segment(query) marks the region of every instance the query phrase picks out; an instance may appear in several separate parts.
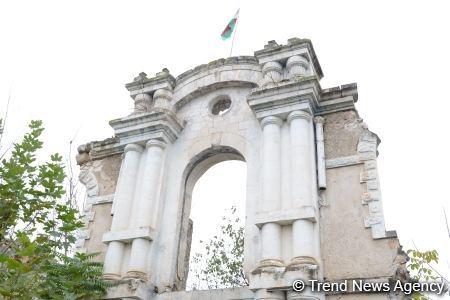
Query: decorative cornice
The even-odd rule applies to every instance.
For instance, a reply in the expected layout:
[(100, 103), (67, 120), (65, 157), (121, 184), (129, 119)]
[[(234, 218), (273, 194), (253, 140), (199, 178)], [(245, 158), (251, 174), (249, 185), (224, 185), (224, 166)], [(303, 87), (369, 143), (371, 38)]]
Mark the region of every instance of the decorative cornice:
[(150, 94), (156, 90), (162, 88), (173, 88), (175, 85), (175, 78), (170, 74), (169, 70), (164, 68), (161, 72), (157, 73), (153, 78), (148, 78), (146, 73), (142, 72), (131, 82), (125, 85), (125, 86), (132, 96), (141, 93), (146, 93)]
[(161, 139), (169, 143), (173, 142), (177, 139), (183, 128), (182, 122), (176, 118), (174, 113), (163, 110), (159, 110), (153, 109), (150, 113), (118, 119), (109, 122), (115, 131), (115, 135), (119, 140), (119, 145), (124, 145), (130, 143), (144, 143), (150, 139)]
[(286, 61), (290, 57), (294, 55), (307, 55), (312, 64), (319, 79), (323, 77), (323, 73), (313, 47), (312, 42), (308, 39), (291, 38), (286, 45), (279, 45), (274, 41), (270, 41), (263, 49), (254, 52), (255, 57), (258, 59), (259, 63), (263, 64), (269, 61), (278, 60), (278, 61), (282, 60)]
[(321, 115), (332, 113), (345, 110), (355, 110), (355, 104), (358, 99), (357, 83), (352, 83), (340, 86), (321, 90), (320, 95), (320, 101), (318, 105), (318, 110), (316, 114)]
[(128, 229), (120, 231), (110, 231), (103, 234), (102, 242), (104, 243), (108, 243), (113, 241), (130, 242), (135, 239), (140, 238), (146, 239), (150, 241), (154, 239), (155, 233), (154, 229), (151, 227), (138, 227), (140, 228)]
[(91, 143), (92, 150), (89, 153), (90, 158), (93, 160), (97, 160), (109, 156), (122, 154), (124, 149), (125, 145), (121, 145), (119, 142), (119, 138), (115, 137), (111, 138), (109, 138), (102, 141), (95, 141)]
[(286, 211), (274, 211), (257, 213), (255, 219), (255, 225), (260, 229), (264, 224), (271, 223), (275, 223), (283, 226), (291, 224), (297, 220), (307, 220), (311, 222), (316, 223), (318, 219), (316, 208), (313, 206), (301, 206), (301, 207), (293, 209)]
[(320, 90), (320, 86), (315, 76), (302, 78), (298, 81), (292, 81), (280, 82), (275, 86), (253, 89), (247, 98), (247, 101), (249, 105), (255, 113), (257, 118), (260, 119), (270, 115), (276, 115), (284, 119), (291, 112), (297, 110), (303, 110), (310, 111), (311, 115), (315, 111), (319, 101)]

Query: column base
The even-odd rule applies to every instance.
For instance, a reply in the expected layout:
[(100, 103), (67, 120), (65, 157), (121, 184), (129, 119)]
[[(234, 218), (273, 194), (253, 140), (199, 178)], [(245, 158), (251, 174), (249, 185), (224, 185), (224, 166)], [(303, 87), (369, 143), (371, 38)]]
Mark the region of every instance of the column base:
[(124, 275), (123, 279), (138, 279), (142, 280), (146, 282), (148, 281), (148, 277), (149, 277), (147, 273), (140, 271), (129, 271)]
[(319, 300), (324, 299), (324, 296), (322, 295), (312, 295), (310, 291), (306, 291), (301, 293), (293, 291), (289, 291), (288, 290), (286, 299), (289, 300)]
[(121, 279), (121, 276), (118, 274), (108, 273), (106, 273), (102, 275), (102, 277), (104, 280), (111, 281), (117, 281)]
[(255, 292), (255, 300), (285, 300), (285, 292), (283, 291), (268, 291), (265, 289), (261, 289)]
[(293, 258), (292, 257), (291, 261), (287, 267), (289, 269), (298, 267), (309, 266), (318, 266), (318, 263), (316, 259), (312, 257), (308, 256), (297, 256)]
[[(299, 279), (306, 281), (318, 278), (318, 269), (319, 265), (317, 261), (313, 257), (305, 256), (300, 256), (292, 258), (290, 264), (286, 268), (286, 272), (285, 276), (290, 278)], [(298, 299), (303, 299), (302, 297)]]
[[(252, 271), (249, 279), (250, 283), (249, 289), (254, 290), (258, 290), (261, 292), (265, 289), (282, 289), (287, 288), (291, 286), (292, 282), (288, 282), (284, 279), (284, 275), (286, 268), (281, 260), (264, 260), (260, 262), (258, 267)], [(255, 298), (258, 299), (276, 299), (274, 298)]]
[(264, 259), (259, 262), (257, 269), (266, 268), (272, 268), (270, 267), (278, 268), (282, 267), (283, 269), (285, 266), (285, 265), (283, 261), (279, 259)]
[(149, 290), (149, 284), (141, 279), (130, 278), (126, 279), (124, 278), (119, 281), (119, 284), (115, 285), (107, 289), (107, 295), (101, 299), (127, 299), (144, 300), (148, 300), (150, 295)]

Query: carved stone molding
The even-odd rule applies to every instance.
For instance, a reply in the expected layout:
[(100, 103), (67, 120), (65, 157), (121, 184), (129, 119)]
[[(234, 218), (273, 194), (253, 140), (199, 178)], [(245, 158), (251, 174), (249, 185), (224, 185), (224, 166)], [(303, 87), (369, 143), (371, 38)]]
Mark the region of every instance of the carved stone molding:
[(262, 68), (263, 75), (263, 79), (262, 86), (275, 85), (283, 79), (283, 68), (282, 66), (279, 62), (273, 61), (264, 64)]
[(86, 143), (88, 144), (79, 145), (77, 149), (78, 153), (76, 156), (76, 161), (78, 165), (82, 165), (82, 164), (86, 163), (91, 160), (90, 153), (90, 152), (92, 149), (92, 144), (90, 143)]
[(294, 55), (289, 58), (286, 63), (286, 67), (288, 74), (289, 78), (293, 78), (297, 76), (305, 76), (306, 74), (306, 70), (308, 69), (309, 65), (309, 64), (308, 60), (304, 57), (300, 55)]
[(372, 232), (372, 237), (375, 239), (386, 237), (385, 223), (382, 209), (381, 196), (379, 185), (378, 173), (376, 160), (377, 156), (377, 148), (380, 141), (377, 135), (368, 130), (366, 125), (363, 123), (362, 125), (365, 129), (360, 138), (357, 146), (358, 158), (358, 162), (364, 164), (363, 170), (360, 175), (360, 180), (361, 184), (365, 184), (366, 189), (361, 196), (361, 201), (363, 205), (368, 205), (368, 215), (364, 219), (364, 226), (367, 228), (371, 228)]
[(151, 105), (152, 99), (153, 98), (149, 95), (145, 93), (138, 93), (134, 98), (134, 109), (133, 114), (140, 114), (148, 112), (149, 109)]
[(171, 108), (172, 108), (170, 103), (173, 97), (173, 93), (172, 90), (166, 89), (159, 89), (157, 90), (156, 90), (153, 96), (154, 102), (154, 109), (171, 110)]
[(80, 182), (86, 187), (86, 193), (87, 197), (94, 197), (98, 195), (99, 191), (98, 184), (96, 179), (94, 175), (91, 171), (91, 165), (93, 164), (87, 163), (81, 167), (79, 178)]
[(359, 155), (351, 155), (353, 156), (348, 156), (335, 158), (326, 160), (326, 167), (327, 169), (336, 168), (354, 165), (363, 163), (359, 160)]
[(85, 245), (85, 241), (90, 238), (90, 230), (88, 229), (89, 223), (93, 221), (95, 214), (92, 210), (92, 203), (90, 200), (98, 197), (99, 191), (98, 183), (96, 177), (92, 172), (93, 162), (85, 162), (81, 167), (79, 177), (79, 181), (85, 186), (86, 190), (86, 198), (85, 202), (83, 206), (83, 212), (81, 216), (84, 223), (84, 228), (77, 233), (77, 240), (75, 244), (76, 251), (82, 253), (86, 252)]

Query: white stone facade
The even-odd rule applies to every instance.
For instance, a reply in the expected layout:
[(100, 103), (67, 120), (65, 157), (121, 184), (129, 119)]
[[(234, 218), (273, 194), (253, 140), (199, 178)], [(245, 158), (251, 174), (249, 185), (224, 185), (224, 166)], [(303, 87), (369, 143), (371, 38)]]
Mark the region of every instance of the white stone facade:
[[(318, 83), (323, 75), (310, 40), (289, 39), (288, 45), (279, 45), (272, 41), (252, 57), (233, 57), (212, 62), (188, 71), (175, 78), (165, 69), (151, 78), (142, 73), (126, 86), (134, 100), (135, 108), (129, 116), (109, 122), (115, 131), (115, 138), (80, 146), (77, 159), (82, 169), (80, 179), (87, 187), (86, 216), (86, 229), (77, 244), (81, 251), (102, 252), (105, 278), (122, 281), (120, 285), (110, 290), (108, 299), (326, 299), (329, 295), (313, 293), (307, 289), (301, 294), (292, 292), (290, 287), (294, 279), (392, 278), (400, 265), (393, 265), (399, 246), (395, 234), (385, 232), (376, 162), (376, 150), (379, 140), (358, 118), (354, 105), (357, 100), (356, 84), (323, 90)], [(247, 165), (247, 183), (244, 270), (250, 281), (249, 287), (212, 291), (183, 292), (187, 275), (186, 262), (189, 258), (189, 219), (192, 190), (198, 178), (211, 166), (222, 160), (244, 160)], [(347, 259), (345, 251), (340, 248), (341, 239), (348, 239), (348, 247), (364, 244), (367, 251), (354, 258), (355, 264), (342, 266), (342, 258)], [(215, 105), (224, 100), (221, 104), (232, 102), (222, 113), (213, 114)], [(353, 178), (357, 174), (359, 181), (340, 182), (342, 177)], [(349, 226), (344, 233), (338, 232), (336, 226)], [(332, 140), (341, 133), (343, 140)], [(346, 199), (360, 199), (356, 205), (351, 201)], [(366, 272), (367, 264), (375, 266)], [(364, 255), (373, 255), (364, 261)]]

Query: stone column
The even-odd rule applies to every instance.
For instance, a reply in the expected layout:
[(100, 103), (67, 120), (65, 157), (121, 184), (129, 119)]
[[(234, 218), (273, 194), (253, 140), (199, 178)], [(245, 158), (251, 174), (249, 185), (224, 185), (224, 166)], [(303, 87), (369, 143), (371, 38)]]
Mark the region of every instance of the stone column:
[(125, 276), (127, 278), (140, 278), (146, 280), (148, 279), (147, 272), (147, 261), (148, 253), (150, 249), (150, 241), (146, 239), (142, 238), (135, 238), (132, 242), (128, 270)]
[(104, 263), (104, 268), (103, 275), (104, 279), (109, 280), (117, 280), (121, 278), (121, 270), (122, 260), (124, 249), (125, 243), (118, 241), (113, 241), (108, 244), (108, 248), (105, 256)]
[[(114, 199), (115, 205), (115, 211), (112, 222), (111, 231), (119, 231), (127, 228), (132, 203), (139, 164), (140, 159), (143, 148), (136, 144), (128, 144), (124, 150), (124, 154)], [(121, 269), (124, 246), (123, 242), (117, 241), (113, 241), (109, 243), (104, 263), (104, 277), (108, 279), (118, 279), (121, 275)]]
[[(263, 136), (262, 187), (262, 211), (266, 212), (279, 210), (281, 206), (281, 130), (282, 120), (274, 116), (270, 116), (265, 118), (260, 122), (263, 130)], [(262, 226), (261, 232), (262, 252), (259, 268), (270, 267), (283, 267), (281, 247), (281, 225), (274, 223), (267, 223)]]
[(316, 138), (317, 172), (317, 178), (318, 186), (320, 190), (326, 190), (326, 163), (325, 159), (324, 140), (324, 134), (323, 127), (325, 119), (319, 116), (314, 118), (315, 125), (316, 131)]
[[(152, 219), (154, 215), (153, 209), (157, 206), (161, 169), (163, 161), (165, 142), (153, 139), (146, 142), (145, 163), (142, 175), (140, 187), (137, 188), (137, 193), (130, 222), (130, 228), (136, 228), (149, 227), (154, 224)], [(132, 241), (129, 265), (126, 277), (139, 278), (147, 278), (147, 257), (150, 250), (150, 241), (143, 238), (137, 238)]]
[[(305, 206), (314, 206), (313, 201), (313, 193), (316, 184), (314, 180), (315, 176), (312, 172), (315, 159), (314, 154), (311, 150), (314, 144), (314, 138), (312, 135), (312, 128), (311, 115), (304, 111), (295, 111), (290, 113), (287, 120), (290, 126), (291, 162), (291, 186), (292, 208), (298, 208)], [(315, 246), (314, 224), (310, 220), (300, 219), (293, 222), (292, 229), (292, 245), (293, 256), (290, 265), (305, 265), (317, 264), (314, 258)]]

